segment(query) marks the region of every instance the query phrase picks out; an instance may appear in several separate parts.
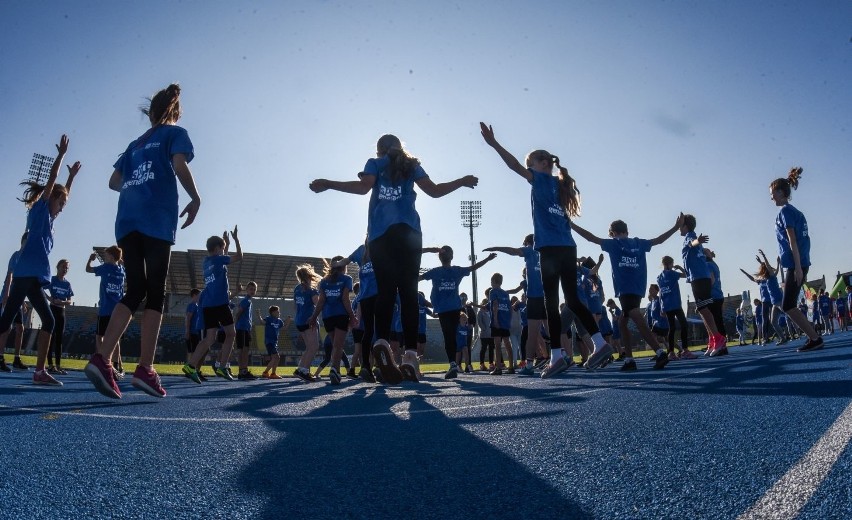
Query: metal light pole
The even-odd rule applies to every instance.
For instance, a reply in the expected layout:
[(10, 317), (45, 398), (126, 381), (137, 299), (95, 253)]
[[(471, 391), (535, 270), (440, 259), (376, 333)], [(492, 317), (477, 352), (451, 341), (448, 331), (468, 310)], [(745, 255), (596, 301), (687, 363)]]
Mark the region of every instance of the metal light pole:
[(46, 156), (34, 152), (30, 168), (29, 169), (29, 180), (43, 185), (49, 176), (50, 169), (53, 163), (55, 158)]
[[(481, 218), (482, 214), (481, 207), (481, 201), (461, 201), (460, 206), (460, 213), (462, 226), (469, 228), (470, 240), (470, 254), (469, 258), (471, 267), (476, 263), (476, 257), (474, 247), (474, 239), (473, 228), (478, 227), (481, 223)], [(474, 305), (478, 305), (479, 300), (478, 297), (477, 276), (476, 271), (472, 271), (472, 290), (473, 296), (472, 301)], [(472, 324), (475, 328), (477, 324)]]

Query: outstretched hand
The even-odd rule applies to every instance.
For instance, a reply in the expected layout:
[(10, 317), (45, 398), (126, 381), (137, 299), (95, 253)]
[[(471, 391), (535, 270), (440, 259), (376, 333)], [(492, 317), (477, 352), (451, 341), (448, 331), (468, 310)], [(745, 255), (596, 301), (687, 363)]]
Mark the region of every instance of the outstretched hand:
[(493, 129), (490, 125), (486, 125), (484, 122), (480, 122), (480, 127), (482, 136), (485, 141), (488, 145), (493, 147), (497, 145), (497, 141), (494, 134)]
[(685, 213), (681, 212), (680, 213), (676, 220), (676, 228), (678, 228), (678, 229), (683, 226), (684, 220), (684, 214)]
[(460, 182), (463, 187), (473, 188), (478, 185), (478, 178), (473, 175), (468, 175), (461, 178)]
[(68, 149), (69, 143), (69, 139), (66, 134), (63, 134), (60, 139), (60, 143), (56, 145), (57, 153), (64, 156)]
[(309, 189), (316, 193), (320, 193), (329, 189), (328, 183), (328, 179), (316, 179), (309, 184)]
[(708, 242), (709, 240), (709, 236), (703, 234), (699, 234), (696, 239), (700, 244), (704, 244)]
[(238, 238), (238, 227), (236, 224), (231, 234), (234, 239), (237, 240)]
[(80, 161), (76, 161), (73, 165), (67, 165), (67, 166), (69, 173), (69, 177), (73, 177), (77, 175), (81, 168), (81, 163)]
[(186, 215), (187, 219), (181, 227), (182, 230), (187, 227), (193, 223), (198, 212), (200, 208), (200, 200), (191, 200), (185, 207), (178, 217), (180, 218)]

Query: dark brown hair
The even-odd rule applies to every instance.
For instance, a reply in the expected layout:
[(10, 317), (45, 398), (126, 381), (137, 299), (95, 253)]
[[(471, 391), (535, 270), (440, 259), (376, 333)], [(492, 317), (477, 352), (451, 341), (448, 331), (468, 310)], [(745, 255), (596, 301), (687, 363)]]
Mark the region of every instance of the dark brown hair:
[(788, 174), (787, 178), (776, 178), (770, 185), (771, 190), (781, 190), (786, 198), (791, 198), (791, 187), (793, 190), (797, 189), (803, 170), (801, 167), (793, 167)]
[(157, 92), (149, 101), (149, 107), (140, 107), (141, 111), (148, 116), (152, 126), (163, 124), (170, 122), (175, 122), (180, 118), (182, 113), (179, 100), (181, 89), (178, 84), (171, 84), (167, 87)]
[(394, 184), (398, 183), (400, 179), (408, 179), (420, 162), (417, 158), (408, 153), (404, 148), (399, 138), (391, 134), (385, 134), (378, 139), (377, 146), (377, 152), (381, 155), (387, 155), (390, 161), (388, 172), (391, 182)]

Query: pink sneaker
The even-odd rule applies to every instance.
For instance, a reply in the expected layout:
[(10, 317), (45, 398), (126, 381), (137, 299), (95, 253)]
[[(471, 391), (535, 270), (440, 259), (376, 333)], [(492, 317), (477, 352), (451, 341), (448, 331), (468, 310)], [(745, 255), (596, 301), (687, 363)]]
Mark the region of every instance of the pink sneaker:
[(95, 353), (91, 358), (84, 370), (85, 375), (100, 393), (105, 396), (116, 399), (121, 399), (121, 393), (115, 379), (111, 365), (107, 363), (101, 354)]
[(162, 387), (159, 376), (153, 368), (149, 370), (138, 364), (130, 384), (152, 396), (162, 398), (167, 395), (166, 390)]
[(36, 370), (33, 375), (33, 384), (39, 385), (54, 386), (63, 386), (62, 382), (58, 381), (54, 378), (45, 370)]
[(695, 359), (697, 356), (690, 351), (686, 349), (681, 352), (680, 357), (681, 360), (686, 359)]

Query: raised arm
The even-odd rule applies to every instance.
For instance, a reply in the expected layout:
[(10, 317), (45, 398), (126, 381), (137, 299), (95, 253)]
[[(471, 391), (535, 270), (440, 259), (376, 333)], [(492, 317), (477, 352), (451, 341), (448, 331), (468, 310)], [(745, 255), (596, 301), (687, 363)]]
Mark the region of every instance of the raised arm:
[(373, 175), (367, 175), (359, 174), (359, 179), (352, 181), (336, 181), (325, 179), (316, 179), (309, 184), (309, 188), (316, 193), (320, 193), (329, 190), (338, 191), (352, 194), (363, 195), (369, 192), (375, 183), (376, 177)]
[(496, 253), (492, 253), (487, 256), (487, 257), (471, 266), (471, 271), (473, 271), (477, 270), (483, 266), (488, 262), (496, 258), (497, 254)]
[(497, 246), (488, 247), (483, 249), (484, 252), (499, 252), (515, 256), (523, 257), (523, 251), (519, 248), (505, 247)]
[(423, 177), (415, 181), (418, 187), (426, 194), (433, 198), (440, 198), (462, 187), (474, 188), (478, 183), (478, 178), (472, 175), (468, 175), (445, 183), (436, 184), (428, 177)]
[(337, 261), (333, 262), (330, 264), (331, 268), (337, 268), (344, 267), (348, 266), (351, 262), (350, 258), (348, 257), (343, 257), (342, 259)]
[(597, 245), (601, 245), (603, 240), (578, 225), (572, 220), (570, 224), (571, 224), (571, 228), (575, 231), (582, 237), (588, 241)]
[(532, 173), (519, 162), (515, 157), (499, 144), (494, 135), (493, 129), (490, 125), (486, 125), (484, 122), (480, 122), (481, 133), (485, 142), (495, 150), (509, 168), (521, 176), (530, 183), (532, 180)]
[(751, 281), (756, 283), (756, 281), (754, 277), (750, 274), (741, 268), (740, 267), (740, 271)]
[(79, 172), (81, 168), (81, 164), (80, 161), (77, 161), (72, 165), (67, 166), (69, 172), (67, 180), (65, 186), (69, 196), (70, 196), (72, 184), (76, 176)]
[(709, 236), (701, 234), (699, 234), (695, 239), (691, 240), (688, 244), (689, 247), (696, 247), (708, 242), (709, 240)]
[(680, 278), (685, 278), (687, 275), (684, 268), (682, 266), (678, 265), (673, 265), (672, 269), (680, 272)]
[(233, 263), (240, 262), (243, 258), (243, 253), (242, 253), (240, 241), (238, 237), (238, 228), (235, 224), (235, 227), (231, 234), (234, 240), (235, 248), (236, 246), (236, 251), (231, 257), (231, 262)]
[(94, 269), (91, 264), (97, 257), (97, 252), (92, 252), (89, 257), (85, 267), (85, 271), (88, 273), (95, 273)]
[(604, 260), (604, 256), (603, 253), (601, 253), (597, 262), (594, 267), (590, 270), (590, 274), (593, 275), (597, 276), (598, 271)]
[(49, 174), (44, 190), (41, 195), (41, 199), (48, 203), (53, 189), (56, 182), (62, 162), (68, 150), (69, 142), (67, 135), (63, 134), (60, 139), (60, 143), (56, 145), (57, 155), (51, 168)]
[(426, 247), (421, 249), (421, 253), (440, 253), (442, 249), (441, 247)]
[(523, 286), (522, 284), (513, 289), (507, 290), (506, 291), (507, 294), (515, 294), (523, 290)]
[(668, 230), (663, 233), (659, 236), (651, 240), (652, 246), (660, 245), (673, 235), (677, 231), (679, 230), (683, 223), (684, 214), (681, 212), (677, 218), (675, 224)]

